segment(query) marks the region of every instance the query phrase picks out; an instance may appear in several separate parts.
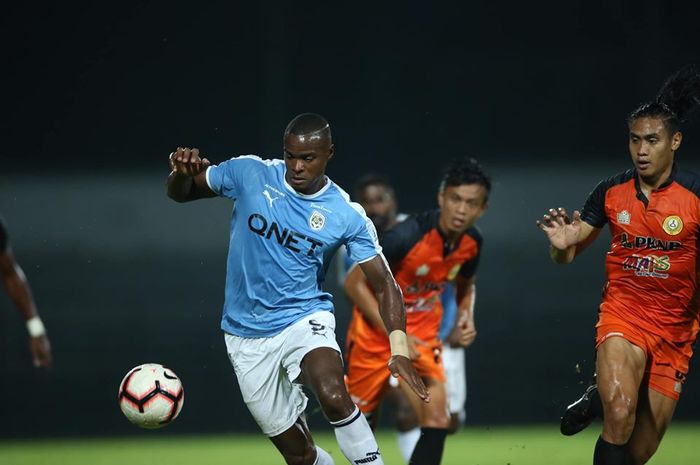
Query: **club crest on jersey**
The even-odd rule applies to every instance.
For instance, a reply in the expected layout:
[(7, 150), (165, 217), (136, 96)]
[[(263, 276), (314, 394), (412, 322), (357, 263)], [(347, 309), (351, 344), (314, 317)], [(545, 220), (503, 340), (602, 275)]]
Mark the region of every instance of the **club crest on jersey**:
[(667, 216), (662, 225), (663, 228), (666, 233), (673, 236), (678, 235), (682, 231), (683, 227), (683, 220), (678, 216), (675, 215), (671, 216)]
[(317, 231), (323, 228), (325, 224), (325, 216), (317, 210), (314, 210), (311, 215), (309, 219), (309, 225), (312, 229)]
[(415, 272), (416, 276), (424, 276), (428, 274), (430, 270), (429, 266), (427, 264), (423, 264), (418, 267)]
[(622, 224), (629, 225), (631, 220), (631, 216), (629, 212), (626, 210), (622, 210), (621, 212), (617, 213), (617, 222), (618, 224)]
[(461, 264), (455, 264), (450, 270), (447, 277), (448, 280), (451, 281), (455, 279), (461, 267)]

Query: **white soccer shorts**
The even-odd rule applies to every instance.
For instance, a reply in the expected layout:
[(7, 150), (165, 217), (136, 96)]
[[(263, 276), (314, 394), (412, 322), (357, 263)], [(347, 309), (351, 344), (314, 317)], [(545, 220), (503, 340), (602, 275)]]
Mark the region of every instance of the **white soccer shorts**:
[(225, 341), (229, 358), (235, 371), (244, 402), (264, 434), (270, 437), (276, 436), (289, 429), (304, 412), (308, 400), (300, 384), (292, 382), (301, 374), (300, 365), (304, 356), (311, 351), (320, 347), (328, 347), (341, 353), (335, 337), (335, 316), (327, 311), (319, 311), (296, 322), (275, 336), (267, 338), (246, 338), (225, 334)]
[(449, 410), (451, 414), (459, 414), (461, 418), (465, 413), (465, 405), (467, 394), (465, 356), (465, 349), (460, 347), (451, 347), (445, 344), (442, 350), (442, 357), (445, 374), (447, 379), (446, 386)]

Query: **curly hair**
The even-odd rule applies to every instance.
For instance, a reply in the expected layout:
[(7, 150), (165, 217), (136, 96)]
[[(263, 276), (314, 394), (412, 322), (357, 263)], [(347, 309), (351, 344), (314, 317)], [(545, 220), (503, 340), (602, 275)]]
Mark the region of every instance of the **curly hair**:
[(700, 104), (700, 72), (696, 65), (691, 64), (682, 68), (668, 78), (653, 101), (642, 104), (629, 114), (627, 120), (629, 125), (639, 118), (646, 117), (661, 118), (669, 132), (673, 134), (680, 130), (681, 124), (686, 121), (688, 117)]

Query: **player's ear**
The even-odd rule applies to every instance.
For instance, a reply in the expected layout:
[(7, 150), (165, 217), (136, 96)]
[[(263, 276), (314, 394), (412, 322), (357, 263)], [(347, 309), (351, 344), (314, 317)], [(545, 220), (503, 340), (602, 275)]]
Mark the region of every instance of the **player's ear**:
[(682, 132), (678, 131), (672, 135), (672, 143), (671, 147), (673, 151), (677, 151), (681, 144), (682, 140)]
[(335, 148), (334, 144), (331, 144), (330, 148), (329, 146), (329, 152), (328, 159), (331, 159), (335, 153)]
[(437, 198), (438, 205), (441, 209), (443, 208), (444, 198), (444, 189), (440, 189), (439, 191), (438, 189)]

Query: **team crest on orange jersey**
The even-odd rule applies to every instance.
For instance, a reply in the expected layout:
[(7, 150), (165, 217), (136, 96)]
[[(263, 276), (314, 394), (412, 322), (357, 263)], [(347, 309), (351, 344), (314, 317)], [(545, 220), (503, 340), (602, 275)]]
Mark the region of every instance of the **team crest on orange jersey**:
[(455, 279), (461, 267), (461, 264), (456, 264), (449, 271), (447, 279), (451, 281)]
[(629, 225), (631, 220), (631, 216), (629, 212), (626, 210), (622, 210), (621, 212), (617, 213), (617, 220), (618, 224), (622, 224)]
[(674, 215), (666, 218), (663, 223), (662, 227), (667, 234), (674, 236), (678, 234), (682, 231), (683, 227), (683, 220), (678, 216)]
[(429, 266), (427, 264), (423, 264), (416, 269), (416, 276), (424, 276), (428, 274), (430, 270)]

